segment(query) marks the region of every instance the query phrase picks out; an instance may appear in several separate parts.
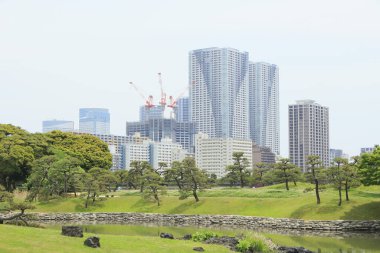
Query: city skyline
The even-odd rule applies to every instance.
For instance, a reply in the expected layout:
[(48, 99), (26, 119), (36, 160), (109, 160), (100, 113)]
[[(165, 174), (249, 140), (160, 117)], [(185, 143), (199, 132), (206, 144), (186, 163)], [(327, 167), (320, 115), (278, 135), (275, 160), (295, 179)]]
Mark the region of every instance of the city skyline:
[[(281, 136), (281, 155), (288, 155), (287, 118), (287, 106), (297, 99), (313, 99), (330, 108), (330, 146), (343, 150), (351, 155), (358, 154), (361, 148), (379, 143), (380, 133), (376, 130), (380, 122), (375, 116), (380, 107), (380, 101), (376, 98), (380, 92), (380, 83), (376, 73), (380, 57), (380, 19), (379, 15), (380, 3), (373, 1), (321, 1), (310, 3), (302, 1), (290, 1), (293, 5), (283, 2), (268, 1), (260, 3), (210, 1), (206, 2), (177, 3), (170, 1), (147, 4), (116, 1), (106, 4), (94, 1), (72, 2), (61, 2), (58, 6), (49, 1), (0, 1), (0, 13), (3, 24), (0, 28), (0, 84), (4, 91), (0, 95), (0, 122), (14, 124), (32, 132), (40, 131), (42, 121), (53, 118), (71, 120), (78, 126), (77, 109), (84, 107), (100, 107), (109, 109), (112, 115), (111, 134), (123, 134), (126, 120), (135, 122), (138, 118), (138, 107), (144, 102), (127, 83), (132, 80), (148, 94), (160, 95), (155, 73), (162, 72), (164, 87), (170, 94), (176, 95), (188, 85), (188, 52), (197, 48), (216, 47), (231, 47), (252, 53), (254, 62), (263, 61), (275, 64), (281, 69), (280, 100)], [(208, 10), (218, 5), (218, 13), (208, 13)], [(271, 19), (266, 18), (263, 13), (271, 13)], [(296, 11), (288, 6), (297, 6)], [(205, 8), (197, 8), (201, 3)], [(153, 17), (146, 21), (145, 16)], [(192, 18), (197, 12), (197, 19)], [(216, 29), (215, 23), (221, 24)]]

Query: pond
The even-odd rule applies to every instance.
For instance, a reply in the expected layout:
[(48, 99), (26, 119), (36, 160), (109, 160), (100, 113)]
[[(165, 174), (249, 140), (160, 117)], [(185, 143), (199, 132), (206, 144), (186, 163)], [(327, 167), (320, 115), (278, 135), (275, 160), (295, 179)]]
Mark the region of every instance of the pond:
[[(316, 252), (321, 253), (337, 252), (342, 253), (380, 253), (380, 233), (329, 232), (309, 231), (283, 230), (248, 230), (236, 228), (214, 227), (209, 227), (205, 228), (199, 227), (187, 227), (146, 224), (80, 224), (83, 228), (84, 232), (93, 233), (98, 235), (105, 234), (112, 234), (119, 235), (157, 237), (161, 232), (172, 233), (177, 238), (184, 236), (186, 234), (191, 234), (197, 231), (211, 231), (215, 232), (219, 235), (226, 235), (233, 236), (243, 234), (248, 235), (251, 233), (259, 233), (271, 239), (278, 245), (287, 246), (301, 246)], [(62, 224), (44, 224), (48, 229), (61, 229)]]

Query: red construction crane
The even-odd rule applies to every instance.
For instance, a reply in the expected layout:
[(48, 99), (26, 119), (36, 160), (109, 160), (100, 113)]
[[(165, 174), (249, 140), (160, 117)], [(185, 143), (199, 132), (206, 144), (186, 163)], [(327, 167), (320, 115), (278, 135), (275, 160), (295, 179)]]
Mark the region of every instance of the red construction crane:
[(177, 105), (177, 101), (181, 98), (190, 87), (195, 85), (197, 83), (193, 82), (192, 84), (187, 86), (184, 90), (179, 93), (179, 94), (175, 99), (173, 96), (169, 96), (169, 104), (167, 106), (170, 108), (175, 109)]
[(158, 73), (158, 79), (160, 87), (161, 93), (161, 97), (159, 103), (164, 109), (166, 105), (166, 94), (163, 90), (162, 77), (161, 73)]
[(149, 109), (153, 107), (154, 107), (153, 101), (153, 97), (154, 96), (150, 95), (146, 98), (146, 96), (144, 96), (144, 95), (137, 87), (133, 82), (129, 82), (129, 83), (136, 91), (145, 102), (145, 107)]

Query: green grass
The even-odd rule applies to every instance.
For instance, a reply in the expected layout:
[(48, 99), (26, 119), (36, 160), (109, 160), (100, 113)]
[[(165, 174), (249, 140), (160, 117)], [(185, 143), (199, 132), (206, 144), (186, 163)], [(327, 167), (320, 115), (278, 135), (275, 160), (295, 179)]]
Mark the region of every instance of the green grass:
[[(99, 253), (103, 252), (112, 253), (126, 253), (130, 252), (137, 253), (156, 252), (154, 253), (175, 252), (181, 253), (194, 252), (191, 248), (198, 246), (203, 247), (206, 252), (230, 252), (228, 249), (222, 246), (201, 244), (190, 241), (174, 240), (162, 239), (158, 237), (108, 235), (104, 234), (100, 235), (101, 248), (96, 250), (83, 245), (84, 238), (77, 238), (61, 236), (58, 230), (35, 228), (11, 226), (9, 225), (0, 225), (0, 232), (1, 237), (0, 244), (0, 252), (5, 253), (16, 253), (20, 252), (27, 253), (44, 253), (59, 252), (78, 253), (95, 252)], [(85, 237), (93, 235), (91, 234), (85, 234)]]
[[(322, 253), (331, 252), (339, 252), (340, 248), (344, 252), (373, 252), (380, 253), (380, 244), (379, 239), (375, 236), (355, 237), (343, 238), (339, 237), (313, 236), (300, 236), (262, 233), (262, 235), (271, 239), (275, 244), (286, 246), (302, 246), (316, 252), (320, 249)], [(103, 225), (84, 225), (82, 226), (84, 230), (92, 233), (99, 234), (102, 238), (102, 234), (125, 235), (142, 237), (157, 237), (162, 232), (170, 233), (177, 237), (181, 237), (187, 234), (193, 234), (197, 232), (209, 231), (221, 235), (234, 236), (243, 234), (249, 236), (252, 234), (252, 230), (236, 229), (208, 228), (184, 227), (154, 226), (150, 227), (139, 225)], [(56, 231), (60, 231), (62, 225), (54, 225), (52, 226), (48, 226), (49, 229), (55, 229)]]
[(218, 188), (205, 191), (200, 194), (200, 201), (196, 204), (193, 198), (184, 200), (179, 200), (177, 191), (173, 190), (168, 191), (168, 195), (162, 198), (162, 205), (159, 207), (154, 203), (141, 198), (138, 192), (134, 191), (123, 191), (115, 193), (116, 197), (98, 201), (87, 209), (83, 205), (83, 200), (78, 198), (63, 199), (53, 200), (49, 202), (41, 203), (37, 203), (34, 211), (39, 212), (137, 212), (156, 213), (179, 214), (230, 214), (275, 217), (283, 217), (307, 219), (319, 219), (323, 220), (332, 219), (355, 219), (359, 220), (368, 219), (380, 219), (380, 186), (362, 187), (350, 190), (350, 201), (343, 200), (342, 206), (338, 207), (338, 193), (333, 189), (327, 189), (321, 193), (322, 204), (318, 205), (316, 204), (314, 192), (302, 192), (306, 188), (311, 186), (307, 184), (300, 184), (296, 187), (292, 185), (290, 191), (286, 191), (283, 185), (278, 185), (254, 189), (244, 188)]

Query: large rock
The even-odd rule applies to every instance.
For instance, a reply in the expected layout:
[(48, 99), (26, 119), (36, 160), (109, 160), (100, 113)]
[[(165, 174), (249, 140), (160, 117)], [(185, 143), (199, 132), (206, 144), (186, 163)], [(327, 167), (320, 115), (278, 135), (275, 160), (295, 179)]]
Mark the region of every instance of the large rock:
[(76, 237), (83, 237), (83, 231), (82, 227), (76, 226), (62, 226), (62, 230), (61, 234), (65, 236)]
[(278, 252), (281, 253), (313, 253), (313, 252), (309, 250), (302, 247), (289, 247), (281, 246), (279, 247), (278, 248)]
[(172, 234), (168, 233), (166, 233), (162, 232), (161, 234), (160, 232), (160, 236), (161, 238), (170, 239), (174, 239), (174, 236)]
[(234, 237), (222, 236), (220, 237), (213, 237), (205, 241), (206, 244), (216, 244), (223, 245), (231, 249), (231, 250), (235, 250), (235, 248), (238, 243), (238, 239)]
[(98, 237), (91, 237), (87, 238), (84, 242), (84, 246), (85, 245), (89, 247), (96, 248), (100, 248), (100, 238)]
[(191, 240), (192, 239), (192, 235), (190, 234), (186, 234), (183, 236), (183, 240)]
[(205, 251), (203, 247), (194, 247), (193, 249), (194, 251), (203, 252)]

